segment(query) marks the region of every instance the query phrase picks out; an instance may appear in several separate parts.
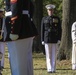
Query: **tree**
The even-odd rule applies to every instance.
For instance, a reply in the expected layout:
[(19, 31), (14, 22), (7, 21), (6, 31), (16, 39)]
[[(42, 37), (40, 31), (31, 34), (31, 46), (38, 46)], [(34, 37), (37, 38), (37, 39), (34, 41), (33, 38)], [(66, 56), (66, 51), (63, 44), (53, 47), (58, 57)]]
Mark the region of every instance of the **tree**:
[(60, 46), (59, 57), (60, 60), (64, 58), (69, 59), (70, 59), (71, 54), (72, 50), (71, 52), (72, 49), (72, 45), (71, 34), (71, 25), (72, 25), (75, 20), (76, 22), (76, 15), (75, 17), (76, 13), (76, 0), (63, 0), (63, 12), (62, 25), (62, 37)]
[(34, 18), (34, 22), (37, 28), (38, 32), (39, 35), (34, 39), (33, 50), (37, 52), (41, 50), (41, 42), (40, 38), (41, 30), (41, 20), (43, 16), (43, 0), (34, 0), (35, 9)]
[(0, 8), (4, 8), (4, 0), (0, 0)]

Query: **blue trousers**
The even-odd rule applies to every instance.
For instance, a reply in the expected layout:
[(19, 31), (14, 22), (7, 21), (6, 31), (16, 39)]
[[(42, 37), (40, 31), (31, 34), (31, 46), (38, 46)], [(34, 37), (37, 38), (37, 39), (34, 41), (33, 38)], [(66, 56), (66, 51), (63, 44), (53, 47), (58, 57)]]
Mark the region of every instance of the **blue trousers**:
[(32, 46), (33, 38), (32, 37), (30, 38), (24, 39), (10, 42), (9, 41), (7, 45), (8, 47), (9, 54), (10, 66), (12, 75), (33, 75), (33, 69), (32, 56)]
[(4, 66), (4, 62), (5, 50), (5, 43), (4, 42), (0, 42), (0, 51), (2, 54), (1, 65), (3, 68)]

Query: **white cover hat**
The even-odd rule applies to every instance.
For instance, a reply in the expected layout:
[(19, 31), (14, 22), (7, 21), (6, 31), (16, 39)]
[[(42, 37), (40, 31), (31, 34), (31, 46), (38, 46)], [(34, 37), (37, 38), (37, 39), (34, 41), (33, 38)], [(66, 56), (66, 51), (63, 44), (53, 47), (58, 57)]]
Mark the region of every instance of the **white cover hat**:
[(45, 6), (47, 10), (48, 9), (54, 9), (55, 7), (55, 5), (51, 4), (49, 4)]

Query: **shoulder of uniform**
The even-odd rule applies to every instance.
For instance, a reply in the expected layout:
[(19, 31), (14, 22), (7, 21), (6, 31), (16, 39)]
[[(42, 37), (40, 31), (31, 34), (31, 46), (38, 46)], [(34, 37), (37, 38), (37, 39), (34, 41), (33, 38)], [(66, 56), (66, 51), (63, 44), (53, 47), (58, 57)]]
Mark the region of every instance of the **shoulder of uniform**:
[(42, 18), (47, 18), (49, 16), (46, 16)]
[(13, 3), (16, 3), (18, 1), (16, 0), (10, 0), (12, 4)]
[(72, 25), (76, 25), (76, 21), (74, 22), (73, 23)]
[(71, 28), (72, 32), (75, 32), (76, 24), (76, 20), (74, 23), (73, 21), (72, 28), (72, 30)]
[(44, 20), (48, 17), (46, 16), (41, 19)]
[(72, 28), (74, 29), (76, 25), (76, 20), (74, 23), (73, 21)]

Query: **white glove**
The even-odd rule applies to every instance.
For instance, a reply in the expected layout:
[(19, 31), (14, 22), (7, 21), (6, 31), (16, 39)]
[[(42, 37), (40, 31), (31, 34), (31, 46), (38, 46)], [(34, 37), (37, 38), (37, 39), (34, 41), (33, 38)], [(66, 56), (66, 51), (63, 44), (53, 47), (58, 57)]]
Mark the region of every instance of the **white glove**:
[(59, 39), (57, 43), (60, 44), (61, 42)]
[(45, 44), (43, 40), (42, 43), (43, 46)]
[(12, 40), (16, 40), (20, 37), (18, 35), (14, 34), (10, 34), (10, 39)]

